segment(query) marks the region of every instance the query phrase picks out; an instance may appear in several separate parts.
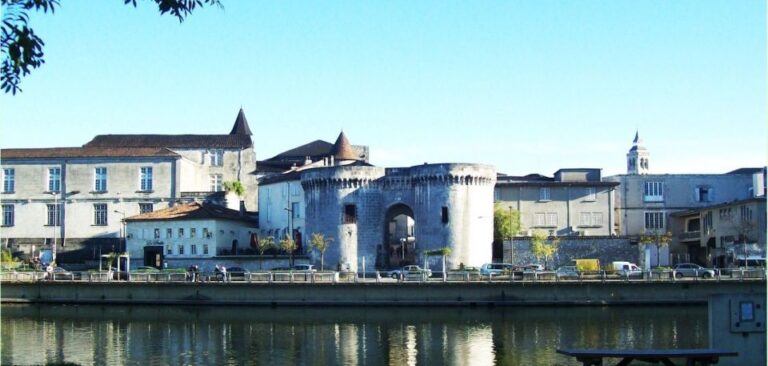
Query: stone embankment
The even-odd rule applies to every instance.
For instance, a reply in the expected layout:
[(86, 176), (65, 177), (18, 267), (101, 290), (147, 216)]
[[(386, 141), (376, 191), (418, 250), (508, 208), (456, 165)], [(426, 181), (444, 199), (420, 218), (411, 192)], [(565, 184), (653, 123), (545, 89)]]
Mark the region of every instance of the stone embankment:
[(345, 306), (502, 306), (557, 305), (705, 304), (710, 296), (724, 294), (766, 294), (766, 280), (742, 281), (612, 282), (464, 283), (274, 283), (148, 283), (122, 282), (94, 283), (70, 282), (7, 282), (2, 284), (1, 299), (3, 303), (87, 303), (105, 304), (234, 305), (294, 306), (298, 305)]

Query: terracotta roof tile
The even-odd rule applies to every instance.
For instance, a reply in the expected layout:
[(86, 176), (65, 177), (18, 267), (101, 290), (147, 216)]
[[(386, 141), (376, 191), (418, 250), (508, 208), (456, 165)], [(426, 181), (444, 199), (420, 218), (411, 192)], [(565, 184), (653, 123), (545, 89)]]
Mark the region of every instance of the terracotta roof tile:
[(360, 158), (354, 151), (346, 136), (342, 131), (338, 137), (335, 143), (331, 152), (337, 160), (359, 160)]
[(222, 219), (235, 220), (256, 223), (257, 221), (247, 216), (241, 216), (239, 211), (226, 208), (226, 207), (210, 204), (203, 204), (196, 202), (177, 204), (171, 207), (165, 209), (132, 216), (125, 219), (127, 221), (153, 221), (176, 220)]

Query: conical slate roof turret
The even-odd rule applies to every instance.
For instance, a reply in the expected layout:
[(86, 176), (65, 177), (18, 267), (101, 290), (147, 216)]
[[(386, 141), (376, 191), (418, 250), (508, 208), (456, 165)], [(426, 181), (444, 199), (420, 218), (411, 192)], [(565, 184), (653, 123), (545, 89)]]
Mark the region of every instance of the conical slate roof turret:
[(331, 154), (333, 154), (336, 160), (359, 160), (359, 157), (355, 154), (351, 144), (349, 142), (343, 131), (342, 131), (334, 144)]
[(240, 108), (239, 112), (234, 125), (229, 135), (246, 135), (251, 136), (252, 134), (242, 108)]

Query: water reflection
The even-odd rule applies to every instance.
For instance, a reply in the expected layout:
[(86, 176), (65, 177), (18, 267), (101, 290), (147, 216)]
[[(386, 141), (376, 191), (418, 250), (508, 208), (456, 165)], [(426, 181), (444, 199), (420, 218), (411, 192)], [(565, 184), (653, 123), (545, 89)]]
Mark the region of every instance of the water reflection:
[(2, 305), (2, 338), (0, 362), (4, 364), (37, 364), (49, 362), (73, 362), (85, 365), (98, 364), (160, 365), (171, 364), (263, 365), (286, 364), (326, 365), (576, 365), (574, 361), (555, 353), (556, 348), (571, 347), (645, 348), (707, 347), (707, 310), (705, 306), (667, 307), (622, 307), (600, 308), (587, 307), (407, 308), (328, 308), (85, 306)]

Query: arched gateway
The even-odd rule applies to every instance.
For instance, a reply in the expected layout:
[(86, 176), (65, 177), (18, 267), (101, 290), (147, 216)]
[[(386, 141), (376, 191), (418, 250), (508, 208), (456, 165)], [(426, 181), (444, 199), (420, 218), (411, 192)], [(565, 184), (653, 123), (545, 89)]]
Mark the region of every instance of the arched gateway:
[[(448, 260), (449, 269), (461, 265), (478, 266), (491, 260), (493, 235), (493, 191), (496, 173), (492, 166), (473, 164), (425, 164), (408, 168), (385, 168), (353, 165), (325, 167), (305, 171), (300, 178), (305, 195), (306, 233), (321, 233), (334, 240), (325, 256), (326, 262), (344, 269), (356, 271), (365, 262), (366, 270), (387, 269), (409, 263), (424, 263), (424, 251), (450, 246), (452, 253)], [(430, 266), (437, 270), (439, 258), (435, 257)]]

